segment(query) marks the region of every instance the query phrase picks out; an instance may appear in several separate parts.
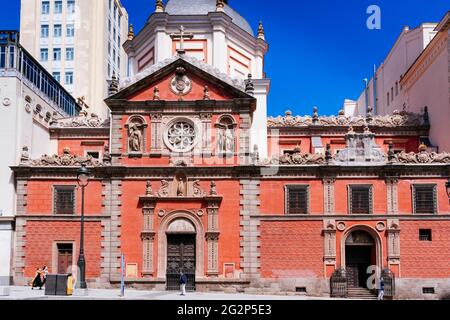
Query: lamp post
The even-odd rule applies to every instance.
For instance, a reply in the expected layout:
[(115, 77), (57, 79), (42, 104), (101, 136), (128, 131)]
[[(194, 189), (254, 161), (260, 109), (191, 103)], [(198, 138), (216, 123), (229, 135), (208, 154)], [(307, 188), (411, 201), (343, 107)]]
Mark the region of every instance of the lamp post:
[(80, 249), (78, 261), (78, 267), (80, 271), (80, 289), (86, 289), (87, 287), (85, 276), (85, 269), (84, 244), (84, 200), (85, 188), (89, 183), (89, 177), (90, 173), (85, 164), (81, 164), (83, 165), (78, 169), (77, 174), (77, 180), (78, 184), (81, 188), (82, 192), (81, 211), (81, 217), (80, 240)]

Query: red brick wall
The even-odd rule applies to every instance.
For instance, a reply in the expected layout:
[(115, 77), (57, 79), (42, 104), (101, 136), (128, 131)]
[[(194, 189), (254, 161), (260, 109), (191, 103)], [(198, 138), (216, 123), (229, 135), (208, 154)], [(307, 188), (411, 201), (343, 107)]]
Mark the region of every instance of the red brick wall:
[[(402, 221), (400, 226), (401, 228), (400, 236), (401, 258), (401, 276), (415, 278), (423, 277), (446, 278), (450, 277), (450, 221)], [(419, 241), (419, 229), (432, 229), (432, 241)]]
[[(63, 222), (57, 221), (28, 221), (26, 224), (25, 269), (25, 277), (32, 277), (37, 267), (49, 266), (49, 273), (57, 273), (57, 270), (52, 270), (52, 259), (57, 259), (53, 252), (54, 243), (60, 241), (74, 241), (74, 248), (75, 252), (73, 264), (77, 263), (79, 249), (80, 225), (78, 221), (71, 222), (67, 221)], [(100, 277), (101, 251), (101, 232), (102, 228), (100, 222), (85, 222), (85, 242), (86, 276), (90, 278)]]
[(373, 185), (373, 214), (387, 214), (387, 194), (386, 185), (384, 180), (357, 179), (347, 180), (339, 180), (341, 179), (335, 181), (335, 212), (338, 214), (348, 214), (348, 185), (361, 184)]
[(414, 184), (437, 184), (438, 202), (438, 214), (450, 214), (450, 204), (448, 200), (448, 195), (446, 194), (445, 179), (412, 179), (410, 180), (400, 180), (399, 182), (398, 189), (399, 213), (413, 213), (412, 202), (412, 190), (411, 186)]
[(261, 236), (260, 240), (261, 248), (261, 272), (263, 277), (322, 277), (324, 273), (323, 256), (323, 239), (321, 235), (322, 229), (322, 221), (316, 221), (274, 222), (264, 221), (260, 225)]
[[(219, 209), (219, 226), (221, 234), (219, 240), (219, 273), (223, 273), (223, 263), (235, 263), (237, 268), (239, 268), (240, 256), (240, 214), (239, 210), (240, 202), (239, 181), (216, 181), (216, 187), (218, 194), (224, 196), (224, 200)], [(122, 187), (122, 220), (121, 233), (122, 249), (126, 257), (127, 263), (138, 263), (139, 275), (142, 270), (142, 242), (140, 236), (143, 229), (143, 221), (142, 208), (138, 203), (138, 197), (145, 193), (146, 181), (124, 181)], [(184, 210), (203, 209), (204, 214), (201, 218), (205, 233), (207, 230), (207, 210), (203, 203), (199, 202), (177, 202), (161, 202), (156, 205), (154, 216), (154, 229), (156, 233), (154, 244), (154, 270), (157, 271), (158, 235), (159, 226), (161, 219), (158, 215), (159, 209), (164, 209), (168, 213), (175, 210)], [(201, 181), (200, 184), (204, 191), (209, 191), (209, 181)], [(160, 186), (160, 181), (152, 181), (153, 191), (157, 192)], [(207, 248), (205, 243), (204, 251), (205, 271), (207, 270)]]
[[(76, 186), (76, 213), (81, 215), (81, 188), (78, 186), (76, 181), (71, 182), (69, 181), (33, 180), (28, 182), (27, 195), (27, 213), (30, 214), (49, 215), (53, 214), (53, 186), (66, 185)], [(102, 192), (102, 183), (99, 181), (91, 181), (85, 190), (85, 215), (98, 215), (103, 212), (102, 199), (103, 201)]]
[(262, 181), (260, 185), (260, 212), (263, 214), (268, 214), (285, 215), (285, 185), (294, 185), (298, 184), (310, 186), (310, 214), (323, 214), (324, 210), (323, 187), (322, 181), (312, 180), (294, 180), (290, 181), (282, 180), (270, 180), (266, 181)]
[[(76, 155), (84, 157), (86, 151), (99, 152), (102, 157), (104, 150), (104, 146), (109, 144), (107, 139), (91, 139), (87, 138), (82, 140), (78, 139), (58, 139), (58, 154), (61, 155), (63, 154), (64, 148), (68, 147), (70, 149), (70, 153)], [(82, 145), (83, 141), (84, 143), (91, 142), (97, 145)]]

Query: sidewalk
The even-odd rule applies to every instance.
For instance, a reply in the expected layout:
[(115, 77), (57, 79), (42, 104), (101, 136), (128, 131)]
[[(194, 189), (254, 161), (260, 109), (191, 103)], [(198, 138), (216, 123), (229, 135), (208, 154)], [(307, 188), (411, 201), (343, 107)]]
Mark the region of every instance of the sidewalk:
[(190, 292), (185, 296), (181, 296), (177, 291), (145, 291), (130, 289), (126, 289), (124, 298), (119, 296), (121, 290), (117, 289), (88, 289), (88, 296), (71, 296), (65, 297), (45, 296), (45, 290), (31, 290), (31, 287), (19, 286), (12, 286), (10, 289), (10, 296), (4, 297), (0, 296), (0, 300), (330, 300), (330, 298), (322, 297), (311, 297), (298, 295), (294, 296), (257, 295), (243, 294), (233, 294), (210, 292)]

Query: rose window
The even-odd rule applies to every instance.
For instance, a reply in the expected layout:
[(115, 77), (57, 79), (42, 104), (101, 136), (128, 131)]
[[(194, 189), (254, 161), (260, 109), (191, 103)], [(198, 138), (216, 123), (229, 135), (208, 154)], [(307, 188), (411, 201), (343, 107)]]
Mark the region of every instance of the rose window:
[(195, 143), (196, 134), (194, 126), (192, 124), (185, 122), (177, 122), (170, 127), (167, 133), (168, 144), (169, 144), (171, 148), (175, 151), (182, 152), (190, 151), (193, 147)]

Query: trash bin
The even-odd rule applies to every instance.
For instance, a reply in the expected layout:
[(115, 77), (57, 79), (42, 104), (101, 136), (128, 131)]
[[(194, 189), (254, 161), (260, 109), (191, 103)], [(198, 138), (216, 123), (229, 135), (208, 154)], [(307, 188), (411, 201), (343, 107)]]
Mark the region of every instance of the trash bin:
[(67, 290), (67, 286), (69, 274), (64, 274), (52, 275), (48, 274), (46, 278), (45, 289), (45, 295), (67, 296), (68, 295)]

